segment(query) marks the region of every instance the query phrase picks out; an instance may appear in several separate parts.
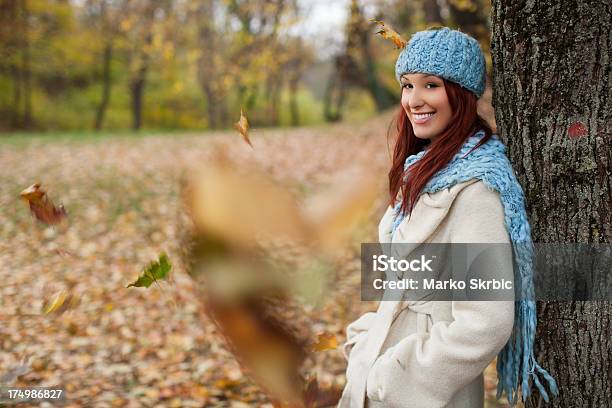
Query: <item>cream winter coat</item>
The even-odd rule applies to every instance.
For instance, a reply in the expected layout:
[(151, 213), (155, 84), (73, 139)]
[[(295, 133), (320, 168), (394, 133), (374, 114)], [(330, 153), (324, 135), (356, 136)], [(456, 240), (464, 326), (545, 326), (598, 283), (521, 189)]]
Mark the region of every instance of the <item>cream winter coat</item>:
[[(366, 313), (348, 326), (343, 352), (348, 361), (346, 385), (338, 407), (343, 408), (379, 407), (450, 408), (477, 408), (483, 406), (484, 393), (482, 372), (504, 346), (510, 337), (514, 321), (514, 302), (507, 301), (381, 301), (376, 312)], [(480, 180), (472, 179), (435, 193), (421, 195), (410, 217), (406, 217), (391, 237), (393, 209), (389, 206), (379, 224), (379, 242), (384, 243), (392, 242), (417, 243), (510, 243), (509, 236), (504, 224), (504, 213), (499, 193), (488, 189)], [(513, 275), (511, 253), (499, 257), (497, 277), (511, 279)]]

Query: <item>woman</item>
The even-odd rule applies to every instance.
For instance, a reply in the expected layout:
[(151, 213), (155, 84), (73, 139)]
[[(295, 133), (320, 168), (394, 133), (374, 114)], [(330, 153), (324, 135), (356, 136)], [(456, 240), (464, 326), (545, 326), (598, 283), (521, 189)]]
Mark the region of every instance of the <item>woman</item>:
[[(485, 87), (485, 66), (484, 57), (477, 41), (462, 32), (444, 28), (417, 32), (411, 39), (396, 61), (396, 75), (402, 90), (397, 137), (389, 179), (390, 204), (379, 225), (380, 243), (512, 243), (510, 256), (498, 258), (494, 268), (498, 277), (523, 282), (531, 282), (531, 240), (522, 190), (505, 155), (505, 147), (477, 112), (476, 104)], [(543, 397), (549, 398), (536, 375), (541, 374), (548, 382), (553, 395), (557, 392), (554, 379), (536, 363), (532, 350), (535, 330), (535, 303), (522, 294), (518, 301), (381, 301), (377, 312), (367, 313), (348, 326), (343, 352), (348, 361), (346, 386), (338, 407), (482, 407), (484, 403), (483, 371), (498, 354), (498, 397), (505, 391), (511, 402), (516, 402), (520, 384), (523, 400), (530, 392), (530, 379), (534, 379)], [(517, 266), (512, 267), (512, 252)], [(532, 286), (524, 285), (528, 294)]]

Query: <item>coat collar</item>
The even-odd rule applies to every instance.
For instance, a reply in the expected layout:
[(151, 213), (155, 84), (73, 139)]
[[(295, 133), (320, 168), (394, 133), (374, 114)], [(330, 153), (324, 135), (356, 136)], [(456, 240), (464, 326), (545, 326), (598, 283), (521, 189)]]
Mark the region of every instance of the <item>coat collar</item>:
[(379, 224), (379, 243), (413, 243), (417, 244), (425, 242), (434, 232), (448, 213), (456, 196), (466, 187), (478, 181), (478, 179), (471, 179), (434, 193), (425, 193), (421, 194), (410, 215), (406, 216), (398, 226), (393, 235), (391, 231), (395, 213), (389, 205)]

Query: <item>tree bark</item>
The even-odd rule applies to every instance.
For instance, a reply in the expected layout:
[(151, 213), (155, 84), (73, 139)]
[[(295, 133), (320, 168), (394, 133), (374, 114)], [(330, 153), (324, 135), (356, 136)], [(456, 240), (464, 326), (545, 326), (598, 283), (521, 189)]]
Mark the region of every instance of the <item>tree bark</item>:
[(132, 126), (133, 130), (139, 130), (142, 125), (142, 118), (143, 96), (144, 91), (145, 79), (147, 68), (148, 67), (144, 66), (139, 69), (136, 77), (132, 79), (130, 83), (130, 87), (132, 99), (132, 110), (133, 124)]
[(23, 128), (30, 129), (33, 123), (32, 114), (32, 87), (31, 74), (30, 55), (28, 35), (28, 21), (29, 13), (26, 0), (21, 0), (20, 4), (21, 8), (21, 16), (23, 20), (23, 37), (21, 43), (21, 69), (20, 69), (23, 87), (24, 106), (23, 109)]
[(290, 115), (291, 120), (290, 122), (291, 126), (296, 126), (296, 127), (300, 125), (299, 106), (297, 101), (298, 79), (292, 78), (289, 82), (289, 93)]
[(214, 1), (208, 0), (200, 3), (194, 13), (198, 26), (198, 32), (197, 43), (201, 53), (198, 62), (198, 81), (203, 92), (206, 98), (207, 110), (207, 118), (208, 128), (213, 129), (221, 127), (225, 122), (224, 106), (226, 105), (225, 95), (222, 88), (219, 68), (215, 56), (219, 51), (218, 46), (220, 41), (219, 34), (214, 26), (213, 22), (216, 15)]
[[(149, 65), (149, 56), (148, 51), (145, 50), (136, 52), (141, 52), (138, 68), (130, 80), (130, 87), (132, 102), (133, 130), (139, 130), (142, 125), (142, 120), (143, 98), (146, 81), (146, 77)], [(152, 33), (147, 33), (144, 44), (146, 49), (149, 47), (152, 41)]]
[(94, 125), (94, 129), (97, 131), (101, 130), (103, 123), (106, 110), (110, 101), (111, 75), (112, 47), (112, 42), (109, 41), (105, 47), (103, 57), (103, 86), (102, 99), (96, 113), (96, 117)]
[[(612, 13), (611, 2), (570, 0), (493, 0), (492, 19), (493, 26), (492, 49), (494, 84), (493, 101), (499, 133), (508, 146), (508, 153), (526, 195), (534, 242), (585, 243), (610, 243), (612, 238), (612, 154), (610, 144), (612, 132), (612, 94), (609, 52), (612, 41), (609, 17)], [(611, 302), (538, 302), (538, 321), (536, 355), (539, 362), (557, 381), (560, 395), (552, 400), (552, 407), (608, 407), (612, 386), (609, 356), (612, 352), (610, 330)], [(534, 386), (532, 396), (526, 402), (526, 407), (542, 406), (542, 399)]]

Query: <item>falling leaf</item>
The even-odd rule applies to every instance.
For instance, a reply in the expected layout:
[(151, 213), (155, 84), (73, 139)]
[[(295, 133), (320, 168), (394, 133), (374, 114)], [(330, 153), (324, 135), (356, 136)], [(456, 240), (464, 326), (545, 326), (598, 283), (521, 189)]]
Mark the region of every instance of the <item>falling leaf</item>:
[(249, 144), (252, 148), (253, 146), (248, 136), (249, 123), (247, 118), (242, 109), (241, 108), (241, 113), (239, 121), (234, 124), (234, 127), (238, 130), (245, 142)]
[(316, 351), (335, 350), (338, 346), (338, 341), (336, 336), (332, 333), (326, 332), (318, 334), (317, 341), (313, 346), (313, 349)]
[(70, 309), (74, 308), (79, 304), (79, 300), (77, 296), (69, 289), (60, 291), (53, 299), (43, 305), (43, 314), (49, 314), (53, 313), (56, 314), (61, 314)]
[(406, 40), (401, 37), (399, 33), (398, 33), (389, 26), (388, 26), (382, 21), (374, 19), (369, 20), (379, 25), (380, 27), (379, 31), (376, 32), (376, 34), (379, 34), (385, 39), (391, 40), (395, 44), (396, 48), (401, 49), (405, 48), (406, 44)]
[[(270, 176), (255, 165), (233, 162), (228, 154), (219, 149), (201, 167), (200, 172), (192, 172), (183, 189), (186, 210), (191, 221), (184, 226), (192, 235), (184, 244), (189, 274), (196, 280), (198, 290), (204, 292), (206, 314), (214, 321), (240, 365), (266, 392), (274, 400), (295, 403), (303, 403), (306, 390), (304, 379), (299, 375), (308, 354), (314, 351), (309, 345), (313, 337), (308, 324), (294, 324), (300, 321), (299, 308), (292, 309), (293, 281), (315, 293), (312, 298), (321, 298), (322, 288), (330, 288), (324, 275), (331, 275), (325, 262), (313, 262), (291, 268), (291, 273), (280, 274), (282, 267), (276, 262), (266, 262), (266, 254), (259, 253), (255, 244), (282, 241), (301, 245), (310, 258), (326, 256), (328, 251), (346, 244), (345, 232), (371, 210), (378, 192), (374, 178), (362, 173), (349, 174), (339, 193), (326, 194), (323, 204), (306, 213), (303, 205), (298, 205), (290, 191), (276, 184)], [(311, 392), (314, 406), (320, 406), (321, 399), (337, 400), (339, 390), (320, 390), (317, 384)], [(337, 339), (323, 335), (318, 346), (321, 350), (337, 348)], [(280, 280), (278, 275), (292, 277)], [(287, 314), (286, 310), (295, 310), (294, 314)]]
[(21, 198), (29, 203), (30, 210), (35, 217), (38, 220), (48, 224), (57, 224), (65, 218), (66, 212), (62, 205), (56, 207), (42, 188), (39, 183), (35, 183), (24, 190), (20, 194)]
[(139, 276), (137, 280), (127, 286), (127, 288), (134, 286), (135, 287), (150, 287), (150, 285), (158, 280), (165, 279), (172, 266), (167, 257), (166, 253), (161, 253), (158, 261), (153, 261), (144, 269), (143, 273)]

